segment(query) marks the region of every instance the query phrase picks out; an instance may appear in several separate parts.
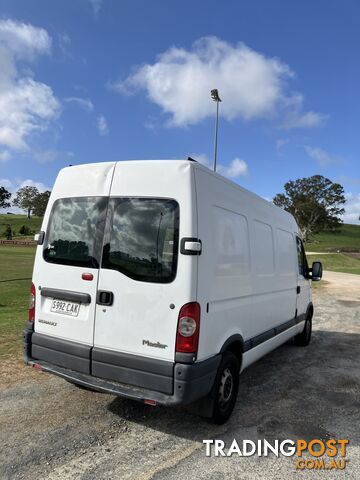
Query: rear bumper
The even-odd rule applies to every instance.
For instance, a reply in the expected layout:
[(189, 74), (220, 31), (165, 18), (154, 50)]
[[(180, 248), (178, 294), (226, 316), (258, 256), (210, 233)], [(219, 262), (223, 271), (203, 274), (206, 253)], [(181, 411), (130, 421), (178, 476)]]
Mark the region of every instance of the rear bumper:
[[(211, 390), (221, 358), (220, 354), (201, 362), (190, 364), (154, 361), (131, 355), (118, 354), (114, 352), (105, 352), (99, 349), (93, 353), (89, 347), (89, 371), (86, 366), (87, 353), (75, 343), (74, 352), (81, 355), (80, 360), (77, 356), (69, 353), (69, 342), (64, 342), (35, 333), (28, 329), (24, 333), (24, 359), (27, 364), (56, 375), (70, 382), (99, 391), (142, 402), (150, 400), (160, 405), (187, 405), (207, 395)], [(60, 346), (66, 352), (59, 350)], [(67, 368), (72, 364), (74, 368)]]

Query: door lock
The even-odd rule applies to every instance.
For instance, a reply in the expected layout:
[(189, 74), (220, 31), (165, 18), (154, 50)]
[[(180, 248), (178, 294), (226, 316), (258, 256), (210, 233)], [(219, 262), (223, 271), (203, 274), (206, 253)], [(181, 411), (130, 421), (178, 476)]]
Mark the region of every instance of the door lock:
[(97, 304), (101, 305), (110, 306), (113, 304), (114, 298), (113, 292), (99, 290), (97, 293)]

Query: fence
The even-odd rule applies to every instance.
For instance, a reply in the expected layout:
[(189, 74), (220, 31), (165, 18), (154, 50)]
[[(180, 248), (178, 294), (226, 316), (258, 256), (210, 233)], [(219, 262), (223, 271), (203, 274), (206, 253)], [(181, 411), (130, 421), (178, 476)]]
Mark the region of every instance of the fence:
[(33, 240), (0, 240), (0, 245), (22, 246), (35, 246), (36, 244), (37, 243)]

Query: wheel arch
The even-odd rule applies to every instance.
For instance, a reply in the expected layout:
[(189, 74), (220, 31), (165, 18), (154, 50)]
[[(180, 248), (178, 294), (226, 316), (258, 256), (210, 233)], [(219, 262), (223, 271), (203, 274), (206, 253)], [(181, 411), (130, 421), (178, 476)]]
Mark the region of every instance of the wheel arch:
[(238, 359), (240, 368), (241, 371), (242, 363), (242, 357), (244, 350), (244, 342), (243, 337), (239, 334), (233, 334), (225, 341), (221, 349), (220, 348), (220, 353), (222, 354), (227, 351), (233, 352)]

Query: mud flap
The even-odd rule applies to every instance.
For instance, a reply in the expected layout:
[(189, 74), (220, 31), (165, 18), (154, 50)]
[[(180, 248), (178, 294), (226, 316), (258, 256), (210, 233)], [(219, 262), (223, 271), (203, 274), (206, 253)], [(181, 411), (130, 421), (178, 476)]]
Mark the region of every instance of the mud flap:
[(200, 399), (185, 407), (187, 411), (195, 415), (205, 418), (212, 418), (214, 410), (214, 401), (215, 397), (214, 386), (208, 395)]

